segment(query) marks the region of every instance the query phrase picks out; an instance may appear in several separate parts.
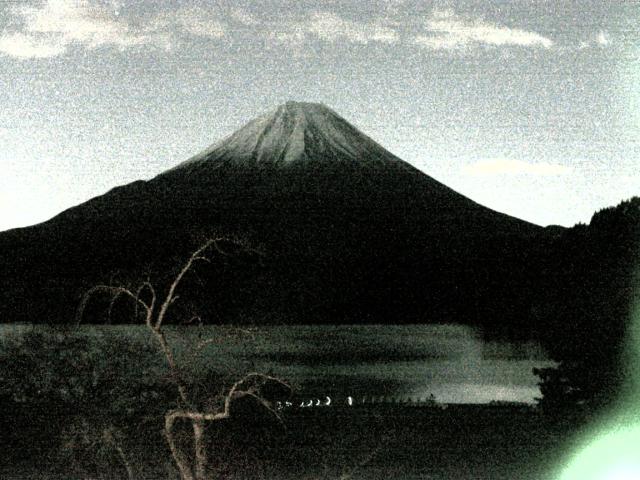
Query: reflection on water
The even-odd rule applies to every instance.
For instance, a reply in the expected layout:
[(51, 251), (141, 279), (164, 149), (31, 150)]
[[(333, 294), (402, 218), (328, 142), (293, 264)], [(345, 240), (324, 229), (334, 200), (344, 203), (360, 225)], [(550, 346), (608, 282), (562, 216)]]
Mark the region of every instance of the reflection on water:
[[(454, 325), (364, 326), (313, 326), (268, 326), (243, 329), (227, 326), (187, 327), (167, 327), (167, 334), (180, 362), (185, 368), (201, 372), (205, 370), (238, 375), (248, 371), (268, 372), (291, 381), (301, 394), (363, 397), (384, 396), (403, 398), (425, 398), (432, 394), (442, 403), (482, 403), (496, 400), (501, 401), (533, 402), (540, 394), (532, 368), (552, 365), (536, 344), (485, 343), (472, 328)], [(123, 336), (139, 342), (154, 342), (143, 326), (85, 326), (79, 328), (89, 336)], [(27, 326), (3, 325), (0, 330), (1, 335), (31, 328)]]
[(493, 401), (506, 402), (525, 402), (530, 403), (540, 396), (539, 388), (535, 385), (494, 384), (478, 383), (464, 383), (460, 384), (445, 384), (433, 385), (429, 390), (440, 402), (447, 403), (488, 403)]

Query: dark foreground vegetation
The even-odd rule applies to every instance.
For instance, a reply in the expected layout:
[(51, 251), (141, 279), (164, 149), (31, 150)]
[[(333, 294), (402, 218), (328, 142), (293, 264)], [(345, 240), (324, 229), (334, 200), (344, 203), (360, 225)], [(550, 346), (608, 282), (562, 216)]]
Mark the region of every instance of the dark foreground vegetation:
[[(451, 407), (447, 410), (419, 409), (404, 406), (390, 406), (386, 408), (336, 408), (320, 411), (291, 414), (286, 417), (287, 431), (276, 434), (271, 426), (264, 426), (247, 416), (235, 426), (227, 425), (221, 432), (207, 429), (211, 450), (217, 455), (212, 459), (208, 478), (241, 479), (422, 479), (505, 479), (537, 479), (552, 480), (550, 473), (570, 450), (566, 425), (560, 424), (531, 411), (514, 412), (508, 407)], [(70, 447), (52, 431), (48, 443), (32, 443), (28, 450), (28, 457), (11, 452), (0, 469), (1, 478), (50, 478), (79, 479), (128, 478), (126, 467), (117, 448), (121, 448), (130, 463), (134, 478), (177, 479), (178, 475), (158, 424), (144, 429), (130, 428), (120, 434), (117, 444), (86, 442)]]
[[(462, 406), (377, 404), (347, 406), (343, 403), (328, 407), (276, 409), (278, 416), (251, 397), (234, 398), (228, 419), (205, 424), (204, 441), (208, 456), (205, 478), (324, 479), (430, 478), (435, 479), (523, 479), (548, 478), (548, 473), (570, 447), (567, 441), (582, 422), (576, 413), (556, 415), (531, 406), (503, 405)], [(23, 478), (96, 479), (119, 478), (177, 479), (181, 476), (167, 442), (164, 426), (166, 412), (183, 406), (171, 371), (166, 365), (162, 350), (153, 342), (82, 335), (57, 328), (38, 327), (4, 339), (0, 355), (1, 451), (0, 478)], [(225, 376), (203, 370), (183, 374), (188, 389), (197, 398), (199, 411), (221, 411), (220, 401), (239, 374)], [(178, 445), (192, 463), (193, 435), (190, 423), (181, 419), (173, 432)], [(262, 397), (276, 405), (274, 396), (262, 390)]]

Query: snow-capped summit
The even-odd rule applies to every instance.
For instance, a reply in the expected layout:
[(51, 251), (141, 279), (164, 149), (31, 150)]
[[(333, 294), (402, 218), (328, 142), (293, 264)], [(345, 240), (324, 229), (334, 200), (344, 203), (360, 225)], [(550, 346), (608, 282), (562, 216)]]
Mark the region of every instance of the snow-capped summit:
[(318, 161), (372, 163), (399, 162), (399, 159), (350, 124), (331, 109), (321, 104), (289, 101), (274, 110), (251, 121), (231, 135), (176, 167), (177, 170), (190, 165), (214, 164), (221, 161), (240, 166), (285, 166), (312, 159)]

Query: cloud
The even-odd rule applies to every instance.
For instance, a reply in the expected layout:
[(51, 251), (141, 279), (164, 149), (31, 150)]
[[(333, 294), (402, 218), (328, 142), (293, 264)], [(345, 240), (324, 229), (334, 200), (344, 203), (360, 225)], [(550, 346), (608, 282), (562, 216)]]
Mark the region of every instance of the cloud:
[(382, 24), (378, 21), (370, 22), (360, 22), (352, 20), (344, 19), (334, 13), (328, 12), (316, 12), (312, 16), (307, 25), (307, 31), (321, 39), (327, 41), (333, 41), (341, 39), (345, 39), (351, 42), (364, 44), (371, 42), (396, 43), (399, 39), (399, 35), (395, 30)]
[[(304, 16), (270, 21), (254, 17), (250, 11), (236, 7), (219, 9), (194, 6), (165, 9), (144, 18), (127, 2), (115, 0), (42, 0), (37, 3), (26, 5), (18, 3), (10, 11), (9, 25), (0, 35), (0, 54), (23, 59), (36, 59), (63, 55), (72, 47), (90, 49), (108, 47), (123, 50), (138, 46), (149, 46), (168, 49), (179, 41), (195, 37), (205, 40), (217, 41), (240, 31), (281, 44), (301, 46), (310, 39), (329, 43), (372, 44), (397, 44), (408, 38), (415, 45), (436, 50), (445, 49), (463, 50), (484, 45), (495, 46), (513, 46), (551, 48), (553, 41), (535, 32), (492, 24), (480, 19), (472, 20), (460, 17), (451, 10), (434, 10), (419, 34), (413, 37), (401, 36), (397, 15), (388, 11), (374, 19), (348, 18), (331, 11), (315, 11)], [(590, 44), (606, 45), (610, 40), (606, 32), (600, 32)], [(404, 0), (385, 0), (384, 4), (397, 9), (404, 4)]]
[(201, 8), (193, 8), (178, 10), (173, 16), (178, 27), (186, 32), (196, 36), (214, 38), (220, 38), (224, 36), (226, 32), (226, 25), (215, 16), (211, 11)]
[(551, 176), (567, 174), (572, 170), (568, 167), (563, 165), (546, 163), (547, 162), (529, 163), (521, 160), (501, 159), (492, 159), (490, 160), (482, 160), (470, 165), (464, 166), (464, 172), (473, 175), (524, 175)]
[(254, 26), (260, 23), (257, 19), (248, 12), (239, 8), (235, 8), (230, 11), (229, 15), (232, 19), (241, 24), (247, 26)]
[(608, 45), (612, 42), (610, 41), (608, 33), (601, 30), (596, 37), (596, 43), (599, 45)]
[(426, 33), (416, 36), (414, 40), (417, 45), (436, 50), (443, 49), (465, 49), (480, 46), (503, 46), (538, 47), (549, 48), (553, 46), (552, 40), (535, 32), (491, 24), (479, 19), (471, 21), (459, 17), (451, 10), (435, 10), (426, 23)]
[(120, 19), (116, 10), (110, 10), (105, 7), (90, 4), (88, 0), (49, 0), (40, 7), (23, 7), (20, 12), (24, 19), (24, 33), (39, 41), (66, 46), (72, 43), (83, 44), (91, 48), (107, 45), (123, 47), (145, 43), (150, 40), (148, 33), (134, 30), (126, 21)]
[(12, 33), (0, 37), (0, 53), (17, 58), (43, 58), (55, 56), (62, 54), (67, 49), (64, 43), (47, 39), (40, 39), (21, 33)]
[(123, 49), (140, 45), (149, 45), (167, 49), (175, 38), (187, 35), (214, 38), (220, 38), (226, 33), (225, 24), (217, 19), (213, 12), (200, 8), (181, 8), (168, 13), (161, 13), (142, 21), (122, 15), (122, 7), (118, 2), (114, 2), (108, 7), (103, 3), (96, 3), (92, 0), (47, 0), (42, 4), (35, 6), (20, 6), (13, 9), (13, 14), (19, 26), (17, 30), (4, 32), (0, 37), (0, 53), (19, 58), (41, 58), (57, 56), (65, 53), (71, 45), (92, 49), (105, 46)]
[(310, 37), (326, 42), (332, 42), (345, 41), (350, 43), (367, 44), (372, 42), (393, 44), (400, 40), (400, 36), (395, 29), (385, 24), (380, 20), (366, 21), (358, 21), (344, 18), (332, 12), (322, 11), (313, 13), (307, 18), (291, 22), (280, 26), (268, 35), (269, 38), (283, 43), (299, 43)]
[(582, 50), (589, 48), (603, 48), (610, 47), (613, 43), (613, 41), (610, 34), (603, 30), (599, 31), (591, 34), (589, 38), (586, 40), (581, 41), (578, 45), (578, 49)]
[(600, 31), (596, 36), (595, 40), (598, 45), (603, 46), (608, 46), (611, 42), (611, 40), (607, 32), (603, 31)]
[(244, 9), (232, 8), (225, 10), (224, 15), (213, 9), (201, 7), (183, 7), (163, 11), (143, 19), (138, 18), (125, 8), (127, 4), (116, 0), (109, 2), (94, 0), (46, 0), (41, 4), (16, 6), (12, 9), (11, 28), (0, 33), (0, 54), (22, 59), (37, 59), (64, 55), (72, 46), (89, 49), (104, 47), (118, 48), (122, 50), (142, 45), (168, 49), (177, 41), (185, 38), (194, 37), (211, 40), (218, 40), (230, 34), (230, 25), (241, 28), (247, 28), (278, 43), (300, 44), (310, 37), (326, 42), (344, 41), (359, 44), (378, 43), (394, 43), (400, 40), (398, 32), (381, 20), (362, 21), (344, 18), (334, 13), (323, 11), (315, 12), (304, 18), (270, 24), (264, 24)]

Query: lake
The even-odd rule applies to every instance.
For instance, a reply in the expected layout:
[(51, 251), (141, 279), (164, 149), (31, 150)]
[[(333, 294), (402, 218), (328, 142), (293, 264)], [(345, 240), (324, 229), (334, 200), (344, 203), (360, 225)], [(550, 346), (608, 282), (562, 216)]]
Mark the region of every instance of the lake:
[[(423, 399), (433, 395), (441, 403), (484, 403), (492, 401), (533, 403), (540, 394), (532, 368), (554, 365), (535, 343), (505, 343), (484, 341), (479, 333), (468, 327), (456, 325), (351, 325), (329, 326), (306, 326), (275, 326), (243, 327), (221, 326), (185, 327), (167, 326), (166, 333), (182, 368), (195, 372), (211, 371), (239, 377), (249, 371), (268, 373), (290, 381), (298, 396), (344, 398), (349, 396), (366, 401), (391, 402)], [(98, 326), (83, 325), (73, 328), (91, 338), (124, 338), (133, 342), (156, 342), (143, 325)], [(0, 324), (1, 339), (39, 326)]]

